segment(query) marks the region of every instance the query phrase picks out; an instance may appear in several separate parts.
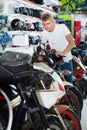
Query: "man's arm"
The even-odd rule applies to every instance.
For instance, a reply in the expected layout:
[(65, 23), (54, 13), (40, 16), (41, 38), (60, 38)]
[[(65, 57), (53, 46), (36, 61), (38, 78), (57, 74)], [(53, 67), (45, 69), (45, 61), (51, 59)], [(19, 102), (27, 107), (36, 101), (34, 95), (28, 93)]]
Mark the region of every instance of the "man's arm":
[(68, 45), (62, 53), (63, 53), (63, 55), (67, 54), (67, 52), (71, 51), (72, 47), (73, 49), (74, 43), (73, 39), (71, 35), (72, 34), (70, 34), (66, 36), (66, 38), (69, 44)]
[(68, 47), (67, 45), (65, 49), (63, 52), (56, 51), (56, 54), (55, 52), (56, 56), (60, 55), (64, 56), (66, 54), (73, 48), (74, 44), (74, 42), (71, 34), (68, 34), (66, 37), (67, 40), (69, 44), (68, 43)]

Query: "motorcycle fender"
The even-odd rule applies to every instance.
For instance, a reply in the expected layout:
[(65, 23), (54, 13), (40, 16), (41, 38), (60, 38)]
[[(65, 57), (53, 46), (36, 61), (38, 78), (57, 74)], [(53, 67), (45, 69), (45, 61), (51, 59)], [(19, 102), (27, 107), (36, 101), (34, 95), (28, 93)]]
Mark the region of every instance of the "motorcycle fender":
[(64, 113), (68, 108), (69, 110), (69, 106), (65, 105), (56, 105), (57, 109), (58, 107), (59, 113)]

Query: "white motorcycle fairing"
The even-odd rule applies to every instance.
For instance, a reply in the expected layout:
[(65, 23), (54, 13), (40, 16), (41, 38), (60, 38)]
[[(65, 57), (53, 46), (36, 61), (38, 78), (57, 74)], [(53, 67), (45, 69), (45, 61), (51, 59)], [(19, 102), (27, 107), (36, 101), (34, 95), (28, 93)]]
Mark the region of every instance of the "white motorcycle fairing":
[(36, 94), (38, 98), (40, 104), (45, 107), (48, 108), (48, 109), (56, 103), (56, 100), (58, 100), (63, 97), (66, 93), (63, 83), (61, 79), (57, 73), (50, 67), (46, 64), (42, 62), (38, 62), (40, 63), (33, 63), (33, 65), (34, 69), (41, 70), (47, 73), (51, 76), (52, 76), (52, 77), (54, 80), (51, 85), (50, 88), (51, 89), (37, 90), (36, 89)]

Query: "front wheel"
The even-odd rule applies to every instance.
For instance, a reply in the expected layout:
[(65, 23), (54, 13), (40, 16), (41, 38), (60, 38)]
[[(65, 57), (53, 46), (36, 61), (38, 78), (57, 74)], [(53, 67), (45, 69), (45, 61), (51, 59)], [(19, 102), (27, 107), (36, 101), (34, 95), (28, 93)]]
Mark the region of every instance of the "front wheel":
[(69, 87), (66, 87), (66, 96), (65, 94), (61, 100), (61, 104), (64, 104), (70, 106), (74, 111), (74, 113), (75, 111), (78, 116), (80, 120), (81, 118), (81, 107), (78, 99), (76, 94), (71, 90), (70, 89)]
[(71, 130), (83, 130), (81, 128), (81, 124), (79, 119), (77, 115), (70, 107), (65, 105), (66, 106), (62, 105), (64, 106), (59, 105), (55, 105), (56, 111), (55, 110), (53, 106), (50, 110), (50, 112), (48, 109), (47, 113), (52, 113), (58, 115), (59, 119), (59, 121), (58, 122), (63, 126), (62, 122), (63, 123), (64, 123), (66, 128), (63, 127), (61, 130), (66, 130), (64, 129)]
[(61, 114), (62, 117), (64, 121), (66, 126), (67, 126), (68, 129), (66, 130), (81, 130), (81, 126), (80, 121), (78, 117), (74, 111), (70, 108), (68, 109), (62, 113)]
[[(52, 114), (46, 114), (46, 116), (49, 126), (49, 128), (45, 128), (42, 123), (40, 118), (38, 116), (37, 119), (36, 118), (34, 122), (35, 130), (49, 130), (47, 129), (52, 130), (64, 130), (64, 129), (60, 122), (59, 123), (59, 119), (56, 115)], [(33, 130), (32, 126), (30, 122), (28, 122), (24, 125), (26, 126), (20, 130)]]
[(81, 90), (78, 90), (77, 86), (71, 86), (69, 89), (73, 92), (75, 93), (75, 96), (76, 94), (79, 101), (81, 109), (82, 111), (83, 105), (83, 97), (81, 92), (79, 91)]
[[(64, 130), (64, 129), (60, 122), (59, 123), (59, 119), (56, 115), (52, 114), (48, 114), (46, 115), (49, 126), (49, 129), (52, 130)], [(48, 130), (45, 128), (44, 127), (41, 123), (40, 120), (37, 120), (35, 124), (36, 124), (36, 129), (34, 130)]]
[(12, 126), (13, 116), (13, 112), (11, 104), (9, 99), (6, 93), (1, 89), (0, 90), (0, 130), (10, 130)]
[(64, 130), (63, 125), (62, 127), (61, 123), (59, 123), (59, 118), (58, 118), (55, 116), (51, 117), (53, 116), (49, 116), (49, 118), (47, 118), (49, 125), (49, 126), (51, 130)]

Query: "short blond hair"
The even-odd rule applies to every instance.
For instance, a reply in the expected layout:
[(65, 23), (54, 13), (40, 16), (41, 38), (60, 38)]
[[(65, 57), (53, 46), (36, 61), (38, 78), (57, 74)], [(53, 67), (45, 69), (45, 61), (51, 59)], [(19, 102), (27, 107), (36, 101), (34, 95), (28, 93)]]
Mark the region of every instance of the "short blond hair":
[(51, 20), (53, 20), (53, 18), (51, 14), (50, 13), (46, 13), (42, 15), (41, 19), (42, 21), (46, 21), (50, 19)]

